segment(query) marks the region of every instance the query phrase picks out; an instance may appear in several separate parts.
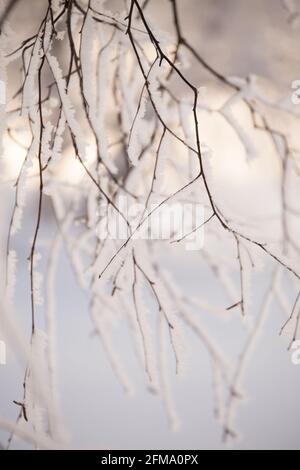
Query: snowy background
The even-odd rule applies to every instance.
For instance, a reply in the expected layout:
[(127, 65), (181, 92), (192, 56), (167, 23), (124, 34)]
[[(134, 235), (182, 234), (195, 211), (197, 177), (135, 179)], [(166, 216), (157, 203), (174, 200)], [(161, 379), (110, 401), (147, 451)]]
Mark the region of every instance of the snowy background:
[[(126, 396), (113, 374), (98, 339), (93, 333), (93, 326), (88, 313), (88, 298), (75, 279), (66, 254), (62, 248), (57, 279), (56, 319), (58, 370), (58, 389), (65, 427), (73, 448), (147, 449), (222, 449), (222, 430), (214, 418), (209, 359), (204, 349), (192, 333), (188, 332), (188, 361), (186, 374), (179, 379), (172, 373), (172, 388), (181, 428), (176, 432), (171, 432), (160, 399), (146, 390), (144, 376), (129, 344), (128, 331), (121, 323), (114, 332), (114, 338), (134, 385), (135, 393), (131, 398)], [(240, 75), (255, 74), (273, 82), (283, 97), (290, 95), (292, 81), (300, 78), (299, 40), (300, 27), (291, 28), (287, 21), (287, 13), (280, 0), (179, 0), (179, 5), (182, 17), (182, 27), (189, 39), (213, 66), (226, 75)], [(300, 423), (300, 366), (293, 365), (286, 341), (278, 336), (285, 317), (279, 308), (272, 305), (268, 317), (249, 362), (243, 383), (245, 395), (238, 409), (236, 423), (242, 437), (232, 446), (236, 449), (299, 449)], [(251, 213), (265, 221), (277, 206), (276, 192), (272, 193), (272, 184), (277, 177), (277, 169), (267, 147), (260, 145), (259, 157), (249, 166), (241, 156), (238, 144), (230, 134), (221, 124), (204, 115), (200, 127), (204, 140), (215, 150), (216, 160), (219, 164), (219, 178), (227, 183), (227, 196), (241, 211), (246, 206)], [(207, 298), (221, 307), (226, 301), (224, 294), (214, 283), (212, 274), (205, 268), (200, 255), (172, 248), (163, 251), (163, 265), (171, 269), (185, 294)], [(12, 402), (21, 398), (24, 363), (14, 356), (12, 349), (8, 343), (6, 366), (0, 366), (0, 404), (1, 416), (14, 422), (19, 410)], [(225, 319), (201, 311), (204, 323), (232, 358), (236, 356), (246, 340), (246, 328), (234, 314)], [(20, 37), (25, 38), (33, 31), (40, 16), (39, 7), (44, 2), (37, 0), (21, 0), (19, 10), (15, 13), (15, 20), (20, 22)], [(21, 268), (17, 282), (16, 315), (20, 324), (29, 329), (28, 318), (30, 314), (29, 281), (27, 270)], [(2, 183), (0, 189), (1, 261), (5, 258), (7, 223), (12, 206), (13, 194), (11, 184)], [(264, 271), (256, 274), (253, 304), (253, 316), (260, 309), (265, 289), (270, 281), (271, 262)], [(172, 30), (168, 18), (168, 2), (152, 0), (149, 10), (162, 29)], [(17, 237), (15, 245), (20, 257), (26, 258), (29, 252), (33, 221), (28, 216), (22, 237)], [(40, 252), (48, 249), (47, 241), (54, 230), (55, 224), (48, 209), (45, 215), (44, 227), (41, 233)], [(192, 62), (189, 74), (199, 86), (207, 85), (208, 76)], [(13, 449), (27, 448), (26, 444), (16, 438), (11, 445)], [(208, 88), (208, 94), (221, 93), (216, 84)], [(8, 432), (0, 431), (0, 442), (4, 445), (8, 436)], [(290, 292), (289, 302), (294, 302), (294, 292)], [(108, 2), (111, 9), (119, 2)]]

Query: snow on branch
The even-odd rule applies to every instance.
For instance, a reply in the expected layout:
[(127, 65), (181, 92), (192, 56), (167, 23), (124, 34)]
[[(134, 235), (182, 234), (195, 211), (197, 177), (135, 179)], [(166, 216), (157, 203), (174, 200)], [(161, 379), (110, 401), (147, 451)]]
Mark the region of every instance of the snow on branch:
[[(287, 317), (282, 333), (289, 333), (292, 346), (300, 334), (299, 293), (300, 289), (299, 196), (299, 172), (294, 163), (300, 144), (283, 123), (285, 116), (299, 129), (299, 115), (288, 107), (266, 97), (256, 76), (228, 77), (200, 54), (183, 28), (178, 1), (167, 2), (172, 23), (167, 33), (161, 33), (148, 12), (148, 1), (129, 0), (127, 11), (109, 12), (104, 1), (45, 1), (42, 20), (33, 35), (16, 44), (8, 22), (11, 10), (18, 7), (18, 2), (9, 2), (0, 15), (0, 83), (20, 69), (19, 86), (8, 94), (6, 114), (0, 101), (0, 130), (3, 135), (2, 161), (4, 169), (13, 163), (6, 158), (16, 155), (16, 169), (10, 189), (13, 201), (7, 231), (5, 301), (12, 307), (18, 291), (18, 274), (29, 261), (29, 298), (31, 307), (27, 315), (30, 326), (23, 395), (14, 401), (18, 411), (17, 425), (0, 418), (0, 427), (11, 432), (8, 447), (16, 435), (40, 448), (63, 447), (66, 437), (61, 425), (57, 378), (56, 321), (60, 313), (55, 300), (62, 294), (58, 281), (61, 267), (60, 251), (66, 255), (79, 287), (87, 293), (94, 335), (98, 337), (107, 360), (117, 380), (128, 395), (132, 395), (135, 385), (116, 334), (116, 327), (129, 332), (133, 350), (148, 389), (162, 400), (171, 430), (178, 431), (181, 420), (171, 386), (188, 368), (188, 335), (192, 334), (202, 346), (210, 365), (215, 414), (222, 427), (224, 440), (238, 436), (232, 418), (242, 396), (242, 380), (249, 357), (266, 319), (272, 302), (276, 302)], [(265, 181), (270, 167), (276, 167), (272, 229), (257, 206), (249, 212), (243, 188), (243, 171)], [(248, 338), (235, 360), (227, 359), (226, 348), (205, 321), (208, 316), (222, 322), (228, 318), (237, 318), (245, 328)], [(199, 283), (195, 295), (182, 285), (181, 263), (188, 276), (195, 277), (197, 267), (205, 270), (222, 302), (217, 303), (218, 295), (211, 297)], [(258, 312), (254, 304), (257, 269), (267, 270), (272, 265), (271, 281)], [(203, 85), (187, 67), (192, 57), (194, 69), (207, 72), (206, 87), (219, 90), (223, 98), (218, 101), (200, 93)], [(30, 246), (25, 258), (18, 247), (18, 239), (24, 235)], [(283, 2), (293, 24), (298, 16), (292, 2)], [(294, 306), (290, 305), (286, 285), (298, 292)], [(265, 168), (264, 149), (269, 149), (273, 158)], [(193, 258), (182, 256), (193, 247)], [(233, 195), (231, 186), (239, 188), (239, 196)], [(264, 182), (264, 194), (268, 194), (269, 186)]]

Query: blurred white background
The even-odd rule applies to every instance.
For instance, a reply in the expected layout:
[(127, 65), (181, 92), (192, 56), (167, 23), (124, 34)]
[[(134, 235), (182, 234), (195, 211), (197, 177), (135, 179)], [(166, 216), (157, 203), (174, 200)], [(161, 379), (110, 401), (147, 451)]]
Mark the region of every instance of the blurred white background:
[[(65, 426), (73, 448), (148, 449), (223, 449), (221, 428), (214, 418), (209, 359), (204, 349), (192, 333), (188, 332), (189, 359), (185, 376), (179, 379), (171, 371), (173, 395), (181, 425), (178, 432), (171, 432), (160, 400), (146, 389), (144, 377), (131, 348), (126, 327), (121, 324), (114, 333), (114, 339), (135, 386), (135, 395), (127, 397), (113, 374), (97, 337), (93, 335), (93, 326), (88, 313), (88, 297), (79, 287), (71, 269), (66, 253), (62, 249), (57, 278), (56, 318), (58, 370), (58, 387)], [(300, 78), (299, 27), (292, 28), (287, 21), (287, 13), (280, 0), (179, 0), (179, 5), (184, 33), (204, 58), (225, 75), (257, 75), (275, 84), (278, 95), (289, 96), (291, 92), (291, 82)], [(270, 313), (249, 362), (243, 382), (245, 395), (238, 408), (236, 423), (242, 437), (232, 445), (236, 449), (299, 449), (300, 423), (300, 366), (293, 365), (286, 341), (278, 335), (285, 318), (279, 308), (272, 305)], [(218, 169), (217, 176), (227, 189), (226, 196), (236, 210), (247, 208), (266, 222), (278, 205), (278, 194), (272, 191), (273, 183), (279, 175), (270, 148), (253, 133), (259, 152), (257, 159), (249, 165), (236, 137), (232, 137), (226, 125), (203, 113), (200, 125), (202, 138), (214, 151)], [(204, 266), (200, 255), (171, 248), (165, 251), (163, 264), (170, 269), (184, 291), (196, 297), (199, 293), (221, 307), (226, 301), (223, 292), (217, 287), (212, 275)], [(2, 416), (14, 422), (20, 409), (12, 401), (21, 399), (24, 363), (20, 363), (7, 344), (7, 366), (0, 366), (0, 408)], [(245, 327), (237, 316), (230, 314), (227, 320), (200, 312), (211, 333), (231, 356), (236, 358), (246, 339)], [(14, 12), (14, 21), (20, 23), (19, 36), (24, 39), (34, 31), (40, 17), (43, 0), (21, 0), (19, 9)], [(22, 266), (17, 281), (16, 315), (20, 324), (29, 330), (30, 301), (28, 271)], [(8, 222), (13, 202), (13, 189), (11, 183), (1, 183), (0, 194), (1, 262), (4, 266)], [(188, 74), (198, 86), (207, 86), (208, 96), (217, 101), (222, 94), (217, 83), (211, 84), (209, 76), (192, 61)], [(152, 0), (148, 10), (160, 27), (172, 33), (168, 1)], [(13, 241), (21, 259), (25, 260), (29, 253), (34, 213), (33, 207), (29, 211), (23, 233)], [(256, 275), (253, 308), (254, 314), (260, 308), (271, 270), (271, 261), (264, 271)], [(54, 231), (55, 224), (48, 205), (40, 237), (40, 252), (48, 249), (47, 241)], [(27, 444), (15, 438), (11, 449), (27, 448)], [(5, 445), (9, 433), (0, 430), (0, 442)], [(110, 10), (118, 6), (118, 1), (107, 1)], [(8, 78), (10, 89), (14, 84), (14, 76)], [(290, 292), (290, 303), (294, 301), (294, 292)], [(258, 203), (253, 205), (253, 193)]]

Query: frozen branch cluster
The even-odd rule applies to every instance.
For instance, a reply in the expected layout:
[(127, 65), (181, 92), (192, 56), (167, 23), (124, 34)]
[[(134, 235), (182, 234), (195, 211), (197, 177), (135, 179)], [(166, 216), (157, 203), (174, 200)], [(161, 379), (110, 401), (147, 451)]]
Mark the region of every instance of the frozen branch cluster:
[[(204, 346), (211, 364), (215, 412), (222, 426), (224, 441), (237, 436), (233, 418), (235, 408), (241, 399), (242, 376), (250, 353), (273, 302), (278, 304), (286, 316), (282, 332), (289, 333), (290, 345), (300, 336), (300, 274), (299, 213), (295, 187), (299, 177), (299, 148), (279, 118), (298, 121), (299, 117), (286, 103), (266, 98), (254, 77), (232, 78), (224, 76), (205, 60), (187, 39), (187, 33), (182, 29), (176, 0), (169, 1), (174, 28), (167, 36), (158, 31), (148, 12), (148, 1), (129, 0), (126, 11), (108, 12), (105, 1), (87, 0), (50, 1), (45, 4), (44, 16), (35, 34), (14, 49), (13, 24), (5, 20), (0, 38), (0, 68), (5, 62), (8, 71), (17, 65), (21, 71), (20, 87), (9, 96), (6, 117), (0, 108), (4, 142), (11, 142), (22, 156), (19, 174), (13, 182), (15, 195), (7, 242), (6, 299), (11, 309), (21, 256), (15, 251), (14, 238), (24, 227), (24, 215), (30, 203), (36, 209), (28, 259), (31, 307), (31, 331), (24, 384), (24, 397), (15, 401), (20, 410), (16, 427), (2, 420), (0, 425), (11, 432), (10, 444), (15, 434), (40, 447), (64, 446), (64, 438), (59, 431), (59, 414), (55, 386), (55, 352), (56, 282), (61, 246), (65, 249), (79, 284), (90, 296), (89, 308), (95, 331), (116, 377), (127, 394), (133, 393), (134, 386), (114, 337), (115, 324), (127, 322), (137, 357), (145, 373), (146, 385), (163, 401), (171, 429), (177, 430), (180, 422), (172, 394), (171, 378), (182, 372), (188, 359), (186, 333), (190, 329)], [(273, 149), (280, 175), (278, 189), (280, 210), (274, 217), (273, 235), (248, 222), (246, 215), (237, 214), (226, 202), (225, 189), (215, 182), (212, 152), (200, 136), (201, 120), (212, 114), (221, 118), (238, 138), (249, 161), (258, 158), (256, 144), (236, 115), (236, 107), (242, 105), (254, 131), (263, 134)], [(192, 235), (205, 226), (205, 245), (194, 252), (201, 266), (206, 266), (214, 274), (216, 285), (224, 290), (227, 300), (223, 306), (215, 304), (203, 294), (193, 297), (186, 293), (162, 259), (189, 243)], [(174, 232), (166, 241), (139, 238), (149, 221), (164, 207), (171, 203), (184, 204), (201, 204), (206, 211), (202, 227), (192, 227), (184, 234)], [(246, 344), (235, 362), (229, 361), (203, 320), (203, 312), (220, 317), (240, 314), (247, 330)], [(187, 59), (192, 59), (201, 70), (205, 69), (213, 83), (223, 88), (226, 98), (220, 107), (215, 108), (198, 94), (201, 83), (193, 83), (189, 78)], [(269, 260), (273, 263), (271, 281), (259, 312), (252, 312), (253, 282), (256, 272)], [(43, 250), (40, 236), (45, 214), (50, 205), (58, 233), (50, 239), (51, 249)], [(109, 236), (116, 218), (127, 236), (121, 240)], [(124, 202), (140, 207), (134, 218), (129, 218)], [(297, 299), (293, 308), (285, 291), (286, 282)], [(41, 321), (39, 312), (42, 307), (45, 321)]]

